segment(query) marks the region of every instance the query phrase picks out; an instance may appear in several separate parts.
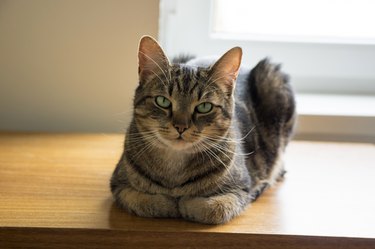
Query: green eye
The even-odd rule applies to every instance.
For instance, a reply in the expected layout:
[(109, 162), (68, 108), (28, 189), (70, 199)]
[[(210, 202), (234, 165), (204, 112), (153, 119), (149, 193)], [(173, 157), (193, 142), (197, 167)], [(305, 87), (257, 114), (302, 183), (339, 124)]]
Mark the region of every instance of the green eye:
[(196, 110), (200, 113), (208, 113), (213, 109), (213, 105), (212, 104), (208, 102), (206, 102), (199, 104), (196, 108)]
[(169, 108), (171, 106), (171, 102), (166, 98), (162, 96), (157, 96), (155, 99), (157, 105), (163, 108)]

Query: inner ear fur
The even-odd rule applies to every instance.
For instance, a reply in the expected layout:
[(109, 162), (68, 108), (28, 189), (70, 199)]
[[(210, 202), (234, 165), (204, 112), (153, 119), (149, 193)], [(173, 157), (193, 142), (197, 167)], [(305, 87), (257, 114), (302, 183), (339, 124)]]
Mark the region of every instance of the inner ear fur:
[(239, 71), (241, 63), (242, 55), (242, 49), (239, 47), (234, 47), (228, 51), (212, 66), (210, 70), (211, 80), (216, 82), (216, 84), (220, 87), (227, 93), (232, 93), (234, 88), (235, 84)]
[(150, 36), (143, 36), (139, 42), (138, 57), (138, 70), (140, 81), (141, 82), (145, 81), (150, 77), (157, 75), (166, 75), (168, 71), (168, 67), (171, 65), (168, 59), (163, 50), (156, 40)]

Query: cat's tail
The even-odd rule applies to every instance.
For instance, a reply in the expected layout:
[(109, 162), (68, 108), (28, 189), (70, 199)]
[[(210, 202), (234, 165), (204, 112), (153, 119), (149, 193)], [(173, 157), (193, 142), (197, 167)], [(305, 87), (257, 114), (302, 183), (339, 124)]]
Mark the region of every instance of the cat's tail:
[(289, 76), (280, 70), (281, 66), (280, 64), (274, 64), (267, 58), (259, 62), (252, 70), (248, 79), (251, 99), (257, 118), (258, 123), (265, 133), (270, 134), (278, 134), (284, 137), (285, 144), (288, 142), (292, 134), (295, 124), (296, 115), (295, 100), (293, 90), (289, 81)]
[(283, 162), (283, 156), (285, 148), (292, 135), (296, 118), (294, 94), (287, 75), (280, 70), (281, 66), (270, 62), (269, 59), (264, 59), (255, 66), (250, 73), (247, 80), (247, 84), (252, 108), (251, 117), (255, 126), (253, 140), (255, 151), (254, 160), (249, 164), (250, 170), (249, 170), (253, 183), (251, 191), (254, 201), (268, 186), (272, 186), (277, 181), (282, 179), (285, 173)]

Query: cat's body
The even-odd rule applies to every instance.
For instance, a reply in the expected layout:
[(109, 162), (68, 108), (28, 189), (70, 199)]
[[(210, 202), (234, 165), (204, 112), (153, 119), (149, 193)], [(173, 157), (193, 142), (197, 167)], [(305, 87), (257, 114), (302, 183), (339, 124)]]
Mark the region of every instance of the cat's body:
[(140, 84), (136, 91), (134, 102), (134, 116), (126, 135), (124, 152), (111, 179), (111, 189), (117, 203), (130, 212), (141, 216), (152, 217), (182, 217), (189, 220), (211, 224), (225, 223), (237, 215), (268, 186), (283, 176), (282, 154), (291, 135), (295, 119), (295, 107), (293, 95), (286, 76), (274, 65), (265, 60), (261, 61), (253, 70), (239, 69), (242, 52), (238, 47), (229, 51), (216, 62), (198, 59), (185, 59), (176, 61), (171, 65), (156, 42), (147, 36), (140, 45)]

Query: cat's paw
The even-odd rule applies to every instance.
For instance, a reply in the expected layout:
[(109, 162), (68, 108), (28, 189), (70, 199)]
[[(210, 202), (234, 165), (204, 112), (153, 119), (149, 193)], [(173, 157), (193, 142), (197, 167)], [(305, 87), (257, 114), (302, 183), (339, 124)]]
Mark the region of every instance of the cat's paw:
[(284, 169), (282, 169), (279, 174), (276, 180), (278, 182), (283, 181), (285, 177), (285, 174), (288, 172)]
[(224, 195), (208, 197), (184, 197), (180, 199), (179, 204), (179, 210), (183, 218), (193, 221), (208, 224), (222, 224), (227, 222), (237, 215), (243, 210), (245, 205), (239, 201), (237, 196), (233, 194), (228, 194)]
[(141, 192), (131, 189), (124, 189), (119, 193), (117, 202), (124, 208), (130, 212), (139, 216), (146, 217), (156, 217), (160, 218), (165, 217), (176, 218), (181, 216), (178, 210), (178, 205), (176, 199), (171, 197), (159, 194), (149, 194)]
[(260, 182), (260, 183), (256, 185), (256, 186), (252, 188), (251, 192), (251, 196), (252, 200), (253, 201), (257, 200), (260, 195), (269, 187), (270, 187), (270, 184), (267, 182)]

